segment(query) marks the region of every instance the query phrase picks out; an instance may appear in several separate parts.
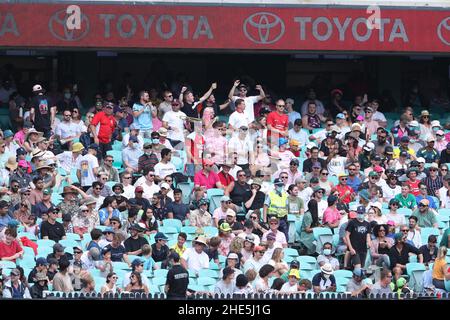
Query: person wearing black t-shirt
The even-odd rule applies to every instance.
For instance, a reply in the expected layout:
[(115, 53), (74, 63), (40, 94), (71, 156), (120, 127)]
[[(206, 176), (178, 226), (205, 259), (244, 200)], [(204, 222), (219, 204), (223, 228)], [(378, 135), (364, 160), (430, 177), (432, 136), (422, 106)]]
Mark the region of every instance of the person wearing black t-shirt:
[(207, 92), (197, 101), (195, 101), (195, 98), (192, 91), (186, 89), (188, 88), (183, 86), (180, 95), (180, 101), (182, 101), (182, 108), (181, 110), (189, 117), (199, 118), (199, 113), (197, 107), (197, 105), (205, 101), (212, 93), (217, 87), (217, 83), (212, 83), (211, 86)]
[(244, 170), (239, 170), (237, 173), (237, 180), (230, 194), (230, 197), (232, 202), (235, 206), (234, 210), (237, 212), (241, 211), (241, 209), (243, 205), (244, 199), (244, 195), (249, 192), (251, 192), (250, 186), (246, 181), (246, 174)]
[(262, 182), (260, 178), (256, 178), (252, 181), (251, 186), (251, 191), (247, 191), (244, 195), (243, 197), (243, 201), (244, 205), (247, 210), (258, 210), (256, 209), (262, 210), (264, 205), (265, 198), (265, 194), (264, 193), (260, 191)]
[(141, 255), (142, 251), (142, 246), (149, 243), (146, 239), (139, 235), (139, 232), (143, 232), (144, 231), (139, 225), (135, 224), (134, 224), (130, 226), (129, 230), (131, 234), (129, 238), (124, 241), (124, 246), (126, 251), (128, 255)]
[(30, 106), (30, 118), (34, 125), (35, 129), (40, 132), (43, 132), (45, 137), (48, 138), (52, 135), (51, 126), (54, 122), (56, 114), (56, 107), (48, 97), (44, 95), (44, 89), (39, 85), (34, 85), (33, 88), (33, 93), (36, 95), (31, 99)]
[(51, 208), (48, 212), (48, 217), (47, 221), (42, 222), (41, 227), (41, 235), (42, 239), (48, 239), (52, 240), (56, 242), (66, 238), (65, 230), (63, 224), (56, 221), (57, 217), (58, 217), (59, 209), (55, 208)]
[(370, 224), (364, 220), (365, 214), (365, 207), (360, 205), (357, 209), (357, 219), (349, 220), (346, 230), (346, 238), (349, 245), (349, 249), (353, 264), (355, 268), (363, 268), (366, 260), (367, 252), (367, 248), (371, 246), (370, 228)]
[(189, 282), (189, 273), (185, 268), (181, 266), (180, 261), (180, 256), (175, 252), (173, 252), (168, 259), (173, 261), (173, 266), (168, 272), (166, 281), (165, 290), (168, 299), (182, 299), (186, 298), (186, 295)]
[(167, 258), (169, 254), (169, 249), (167, 245), (166, 244), (168, 240), (167, 236), (161, 232), (158, 232), (155, 236), (155, 243), (151, 245), (152, 249), (152, 258), (153, 258), (155, 262), (161, 262), (167, 259)]

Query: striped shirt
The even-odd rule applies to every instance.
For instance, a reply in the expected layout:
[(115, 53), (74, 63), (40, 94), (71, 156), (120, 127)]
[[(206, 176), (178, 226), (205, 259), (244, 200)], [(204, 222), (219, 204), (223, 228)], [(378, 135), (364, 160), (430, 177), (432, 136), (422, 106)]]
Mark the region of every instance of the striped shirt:
[(439, 176), (435, 179), (434, 180), (429, 176), (427, 176), (422, 182), (426, 184), (427, 188), (428, 195), (435, 196), (436, 196), (436, 191), (443, 187), (443, 182), (442, 177), (439, 177)]

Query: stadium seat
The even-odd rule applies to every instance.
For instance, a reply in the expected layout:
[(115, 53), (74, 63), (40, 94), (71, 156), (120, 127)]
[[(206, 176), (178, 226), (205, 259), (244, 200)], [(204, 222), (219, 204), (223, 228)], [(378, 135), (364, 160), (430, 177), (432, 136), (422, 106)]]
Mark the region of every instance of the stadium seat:
[(420, 263), (407, 263), (406, 266), (406, 270), (409, 277), (409, 285), (412, 290), (416, 292), (421, 292), (423, 288), (423, 275), (426, 270), (426, 268), (424, 264)]
[(181, 228), (181, 232), (183, 232), (187, 234), (195, 234), (197, 229), (197, 227), (193, 226), (184, 226)]
[(38, 247), (36, 258), (41, 257), (47, 258), (48, 255), (52, 253), (53, 253), (53, 248), (51, 247), (40, 246), (42, 247)]
[(143, 270), (142, 275), (150, 279), (153, 278), (153, 270)]
[(201, 292), (208, 291), (205, 286), (201, 285), (193, 285), (189, 284), (188, 287), (188, 289), (198, 292)]
[(210, 261), (209, 265), (209, 269), (212, 270), (218, 270), (216, 271), (220, 270), (220, 266), (214, 262), (212, 261)]
[(97, 277), (102, 277), (101, 274), (101, 273), (100, 269), (94, 268), (92, 269), (90, 269), (88, 270), (92, 277), (96, 278)]
[(209, 206), (209, 211), (212, 215), (214, 211), (214, 210), (221, 206), (221, 201), (222, 195), (213, 195), (212, 197), (211, 195)]
[(128, 258), (130, 262), (132, 262), (136, 259), (141, 259), (142, 262), (143, 260), (140, 256), (134, 255), (128, 255)]
[(217, 283), (217, 279), (209, 277), (199, 277), (197, 280), (197, 284), (200, 285), (207, 286), (211, 285), (215, 285)]
[(41, 247), (51, 247), (52, 249), (53, 245), (54, 247), (55, 241), (47, 239), (40, 239), (36, 242), (38, 246), (38, 248)]
[(180, 157), (172, 156), (170, 161), (175, 167), (177, 172), (183, 172), (184, 170), (184, 165), (183, 161)]
[(213, 188), (212, 189), (208, 189), (207, 192), (207, 196), (208, 200), (210, 200), (212, 196), (222, 196), (224, 195), (224, 191), (223, 189)]
[(198, 277), (200, 278), (204, 277), (203, 278), (207, 277), (212, 278), (218, 279), (219, 275), (218, 271), (216, 271), (208, 269), (200, 269), (198, 273)]
[(440, 232), (438, 228), (432, 228), (426, 227), (428, 228), (421, 228), (421, 236), (422, 244), (426, 244), (428, 241), (429, 234), (430, 235), (440, 236)]
[(17, 237), (20, 239), (22, 237), (26, 237), (30, 240), (36, 241), (37, 239), (37, 238), (34, 234), (27, 232), (20, 232)]
[(151, 283), (149, 290), (149, 291), (151, 294), (156, 293), (161, 293), (161, 291), (159, 287), (159, 286), (152, 284)]
[(65, 247), (68, 248), (72, 248), (79, 245), (77, 241), (73, 240), (69, 240), (65, 239), (66, 240), (60, 240), (59, 243)]
[(127, 263), (119, 261), (120, 262), (112, 262), (113, 267), (114, 271), (121, 270), (129, 270), (130, 268)]
[(446, 216), (450, 217), (450, 208), (442, 208), (438, 210), (438, 214), (441, 216)]
[(408, 208), (399, 208), (397, 211), (397, 213), (402, 214), (406, 216), (410, 216), (412, 212), (412, 210)]
[(166, 269), (157, 269), (156, 271), (155, 269), (153, 276), (154, 274), (154, 278), (162, 277), (165, 278), (167, 277), (168, 270)]
[(316, 251), (319, 255), (322, 251), (322, 248), (324, 243), (328, 242), (333, 243), (333, 235), (331, 229), (326, 227), (316, 227), (318, 228), (313, 228), (313, 234), (316, 241), (317, 241), (316, 246)]
[(346, 278), (350, 279), (354, 276), (353, 275), (352, 271), (348, 270), (337, 270), (332, 274), (336, 277), (335, 278), (341, 277), (339, 278)]
[(177, 229), (174, 227), (170, 227), (162, 226), (158, 228), (158, 231), (164, 233), (167, 237), (168, 235), (169, 239), (173, 238), (175, 234), (176, 236), (178, 233)]
[[(158, 286), (158, 287), (164, 285), (165, 285), (166, 281), (166, 277), (165, 276), (163, 277), (156, 277), (152, 278), (152, 284)], [(157, 271), (160, 269), (156, 270)]]
[(22, 247), (24, 251), (24, 256), (31, 256), (33, 259), (35, 255), (34, 249), (30, 247), (24, 246)]
[(190, 195), (192, 194), (193, 186), (194, 185), (188, 182), (181, 182), (177, 184), (177, 188), (181, 189), (182, 190), (183, 200), (182, 200), (184, 204), (189, 204), (190, 202)]
[(16, 262), (17, 265), (25, 269), (26, 268), (33, 268), (36, 266), (36, 262), (34, 256), (28, 255), (24, 255), (22, 259), (17, 259)]
[(287, 256), (298, 257), (299, 255), (297, 250), (292, 248), (285, 248), (283, 249), (285, 256)]
[(16, 268), (16, 263), (12, 261), (7, 261), (1, 260), (0, 262), (0, 266), (4, 269), (12, 269)]
[(218, 256), (219, 262), (222, 266), (223, 265), (225, 264), (227, 258), (225, 257), (227, 256), (220, 255)]
[[(66, 240), (80, 241), (81, 239), (79, 235), (75, 233), (66, 233)], [(90, 233), (89, 236), (90, 238)]]
[(218, 235), (218, 229), (215, 227), (211, 226), (207, 226), (202, 228), (204, 232), (205, 235), (209, 238), (213, 237)]
[(316, 258), (315, 258), (311, 256), (298, 256), (297, 259), (300, 263), (300, 270), (303, 268), (307, 267), (305, 266), (307, 265), (311, 266), (312, 269), (315, 269), (317, 263)]
[[(162, 221), (163, 227), (171, 227), (175, 228), (178, 233), (181, 232), (182, 224), (181, 220), (175, 219), (165, 219)], [(164, 231), (159, 230), (162, 232)]]

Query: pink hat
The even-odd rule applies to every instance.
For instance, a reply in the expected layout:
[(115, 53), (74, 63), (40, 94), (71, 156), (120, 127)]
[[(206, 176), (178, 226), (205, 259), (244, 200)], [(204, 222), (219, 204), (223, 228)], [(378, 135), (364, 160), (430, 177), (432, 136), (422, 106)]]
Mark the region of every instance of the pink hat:
[(18, 165), (18, 166), (26, 168), (30, 167), (29, 166), (29, 165), (26, 160), (19, 160)]
[(358, 115), (356, 119), (358, 121), (364, 121), (364, 117), (360, 115)]
[(395, 222), (391, 220), (389, 220), (388, 222), (387, 220), (387, 225), (391, 226), (395, 226)]
[(374, 167), (374, 171), (378, 172), (380, 172), (378, 173), (383, 172), (383, 168), (382, 167), (377, 165), (377, 166)]
[(212, 160), (208, 159), (203, 159), (203, 166), (207, 165), (212, 166), (214, 165), (214, 162)]

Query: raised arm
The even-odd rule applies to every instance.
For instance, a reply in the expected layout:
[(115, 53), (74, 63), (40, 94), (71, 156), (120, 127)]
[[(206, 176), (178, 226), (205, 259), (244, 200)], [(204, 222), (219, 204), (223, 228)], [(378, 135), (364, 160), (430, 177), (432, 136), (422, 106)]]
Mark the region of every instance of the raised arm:
[(201, 103), (207, 99), (217, 87), (217, 83), (212, 83), (211, 86), (207, 92), (199, 99), (199, 103)]
[(261, 85), (256, 85), (256, 87), (255, 87), (260, 93), (260, 94), (257, 98), (258, 101), (263, 100), (261, 99), (265, 98), (265, 93)]
[(232, 87), (229, 92), (228, 97), (231, 101), (232, 99), (233, 98), (236, 87), (240, 84), (240, 80), (235, 80), (235, 82), (234, 82)]

